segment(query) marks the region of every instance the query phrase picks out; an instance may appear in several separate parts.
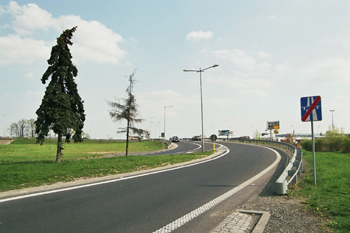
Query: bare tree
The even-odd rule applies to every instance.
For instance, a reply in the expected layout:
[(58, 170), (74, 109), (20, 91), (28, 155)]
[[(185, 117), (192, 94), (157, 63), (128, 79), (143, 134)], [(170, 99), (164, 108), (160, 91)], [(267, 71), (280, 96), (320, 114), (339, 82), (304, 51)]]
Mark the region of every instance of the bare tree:
[(28, 137), (34, 138), (35, 136), (35, 120), (33, 119), (31, 119), (27, 121), (27, 133)]
[(130, 131), (139, 135), (139, 136), (143, 134), (148, 134), (148, 131), (134, 127), (134, 123), (141, 123), (144, 119), (137, 118), (139, 114), (138, 115), (136, 100), (135, 96), (132, 94), (134, 85), (135, 79), (134, 80), (135, 70), (129, 77), (129, 85), (126, 91), (128, 95), (128, 99), (121, 99), (124, 104), (119, 103), (107, 101), (108, 104), (114, 109), (110, 111), (110, 115), (113, 121), (115, 122), (123, 120), (123, 119), (127, 121), (127, 126), (116, 132), (118, 133), (126, 133), (126, 156), (128, 156), (129, 139)]
[(10, 127), (9, 128), (10, 133), (10, 137), (19, 137), (20, 134), (18, 124), (16, 123), (11, 123)]
[(19, 137), (23, 137), (22, 138), (26, 135), (26, 131), (28, 123), (28, 121), (24, 119), (23, 119), (19, 121), (18, 120), (17, 126), (18, 124), (19, 136)]

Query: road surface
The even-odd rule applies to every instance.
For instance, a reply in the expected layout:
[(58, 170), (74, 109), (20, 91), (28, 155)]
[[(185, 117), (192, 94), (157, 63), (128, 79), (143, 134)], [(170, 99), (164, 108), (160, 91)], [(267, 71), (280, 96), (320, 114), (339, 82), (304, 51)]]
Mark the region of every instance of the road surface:
[[(161, 232), (164, 227), (179, 219), (186, 223), (176, 224), (174, 232), (204, 232), (213, 228), (220, 222), (224, 215), (208, 216), (209, 211), (218, 211), (218, 205), (239, 205), (263, 188), (251, 183), (239, 186), (245, 182), (263, 171), (276, 161), (280, 157), (274, 151), (261, 147), (232, 143), (219, 143), (224, 145), (229, 149), (228, 153), (214, 160), (193, 166), (189, 166), (164, 172), (158, 172), (148, 175), (143, 175), (121, 179), (103, 184), (65, 191), (46, 194), (9, 201), (0, 200), (0, 232), (85, 232)], [(183, 217), (224, 194), (239, 187), (242, 189), (204, 213), (195, 218), (188, 221)]]

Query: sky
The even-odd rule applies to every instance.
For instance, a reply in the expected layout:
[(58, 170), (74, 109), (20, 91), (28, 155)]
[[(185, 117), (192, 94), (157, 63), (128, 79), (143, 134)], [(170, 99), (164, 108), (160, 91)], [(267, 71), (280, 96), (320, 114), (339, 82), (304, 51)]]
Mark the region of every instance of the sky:
[(72, 37), (73, 44), (70, 48), (78, 73), (76, 80), (78, 91), (84, 102), (86, 117), (84, 131), (94, 138), (126, 138), (117, 132), (120, 127), (126, 127), (126, 122), (113, 122), (109, 115), (111, 108), (106, 101), (116, 102), (127, 97), (128, 76), (135, 71), (134, 93), (143, 122), (134, 126), (150, 131), (153, 138), (157, 138), (165, 130), (166, 139), (172, 136), (189, 137), (201, 134), (201, 102), (200, 73), (182, 71), (186, 69), (197, 70), (218, 65), (201, 73), (204, 135), (218, 134), (218, 130), (231, 130), (234, 136), (253, 136), (254, 132), (265, 133), (269, 121), (280, 121), (280, 133), (311, 133), (311, 122), (301, 122), (300, 98), (310, 96), (321, 96), (322, 121), (314, 121), (314, 133), (326, 132), (331, 126), (333, 118), (334, 126), (349, 133), (350, 97), (350, 0), (297, 0), (293, 1), (253, 0), (240, 1), (236, 0), (147, 0), (114, 0), (85, 1), (71, 0), (49, 1), (45, 0), (19, 1), (0, 1), (0, 100), (1, 106), (0, 135), (9, 136), (9, 125), (22, 119), (36, 119), (36, 111), (40, 105), (47, 85), (41, 84), (41, 78), (48, 66), (51, 49), (56, 43), (56, 39), (64, 30), (77, 26), (77, 30)]

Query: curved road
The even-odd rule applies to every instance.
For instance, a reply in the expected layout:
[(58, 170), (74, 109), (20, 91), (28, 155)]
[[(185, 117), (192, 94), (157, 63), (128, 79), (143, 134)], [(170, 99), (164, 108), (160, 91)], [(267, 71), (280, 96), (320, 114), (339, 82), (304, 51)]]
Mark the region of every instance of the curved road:
[[(149, 175), (143, 175), (110, 181), (104, 184), (20, 199), (8, 201), (0, 199), (0, 232), (124, 232), (156, 232), (176, 220), (181, 219), (187, 214), (235, 188), (263, 171), (280, 157), (272, 150), (260, 147), (233, 143), (219, 143), (226, 145), (230, 152), (214, 160), (193, 166), (189, 166), (164, 172), (156, 172)], [(223, 216), (202, 222), (200, 216), (176, 228), (176, 232), (199, 232), (198, 229), (212, 229)], [(247, 199), (249, 186), (231, 196), (236, 200), (241, 200), (238, 204)]]
[[(173, 149), (169, 150), (165, 150), (149, 153), (143, 155), (162, 155), (179, 154), (192, 153), (196, 152), (200, 152), (202, 151), (202, 147), (201, 142), (195, 141), (194, 142), (190, 141), (181, 141), (177, 143), (174, 143), (177, 147)], [(206, 152), (208, 150), (212, 150), (213, 148), (213, 143), (205, 142), (207, 143), (204, 144)], [(220, 144), (216, 143), (216, 149), (220, 148), (221, 146)]]

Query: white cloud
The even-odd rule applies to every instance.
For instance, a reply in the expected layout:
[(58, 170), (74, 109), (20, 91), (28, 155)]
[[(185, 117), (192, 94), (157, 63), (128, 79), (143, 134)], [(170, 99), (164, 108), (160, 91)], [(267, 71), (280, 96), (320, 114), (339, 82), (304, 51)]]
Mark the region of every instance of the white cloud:
[(175, 104), (177, 107), (182, 106), (184, 106), (188, 104), (196, 103), (199, 101), (197, 97), (198, 96), (185, 96), (182, 94), (178, 92), (171, 90), (163, 90), (159, 91), (154, 91), (141, 93), (139, 94), (140, 98), (140, 102), (144, 102), (146, 105), (146, 101), (150, 106), (166, 106), (170, 104), (171, 105)]
[(290, 68), (288, 65), (284, 64), (279, 64), (275, 66), (275, 68), (278, 74), (283, 74), (287, 72)]
[[(93, 61), (101, 63), (106, 63), (117, 64), (127, 53), (123, 50), (119, 48), (118, 43), (123, 42), (123, 38), (118, 34), (109, 29), (104, 25), (96, 21), (90, 21), (90, 22), (82, 20), (79, 18), (76, 23), (78, 27), (75, 37), (75, 42), (73, 47), (72, 45), (72, 54), (74, 51), (74, 57), (79, 61)], [(66, 17), (69, 18), (70, 16)]]
[(259, 57), (264, 58), (268, 58), (272, 56), (268, 53), (263, 51), (259, 51), (257, 54)]
[(248, 98), (252, 99), (259, 98), (265, 98), (269, 97), (268, 91), (267, 93), (265, 90), (255, 89), (251, 89), (247, 90), (243, 90), (237, 95), (241, 98)]
[(242, 99), (238, 98), (234, 96), (231, 96), (227, 97), (217, 98), (209, 100), (209, 102), (215, 106), (221, 107), (228, 108), (228, 106), (236, 105), (242, 103)]
[(188, 40), (197, 41), (203, 39), (210, 39), (213, 35), (214, 34), (210, 31), (202, 32), (204, 31), (193, 31), (188, 34), (187, 33), (186, 40)]
[(41, 40), (37, 40), (30, 38), (21, 38), (17, 35), (9, 35), (5, 37), (0, 37), (0, 65), (8, 65), (14, 63), (29, 64), (37, 60), (47, 59), (50, 53), (50, 49), (47, 42)]
[(17, 3), (11, 0), (8, 7), (8, 12), (14, 19), (12, 25), (15, 31), (20, 35), (32, 35), (33, 32), (38, 29), (42, 29), (47, 30), (53, 27), (57, 28), (57, 24), (54, 19), (50, 13), (40, 8), (35, 4), (29, 4), (21, 6)]
[(308, 67), (303, 69), (298, 69), (301, 74), (314, 80), (322, 80), (332, 82), (348, 83), (349, 82), (350, 70), (350, 60), (347, 60), (339, 58), (330, 58), (318, 61), (317, 61), (312, 64)]
[(266, 89), (271, 87), (272, 86), (271, 81), (260, 78), (252, 78), (247, 77), (243, 78), (240, 76), (236, 76), (232, 77), (225, 77), (209, 79), (210, 82), (213, 83), (219, 84), (226, 87), (232, 87), (240, 89)]
[(213, 51), (212, 53), (215, 57), (223, 59), (228, 59), (233, 63), (239, 67), (248, 70), (254, 70), (256, 67), (256, 59), (248, 54), (248, 53), (242, 50), (236, 49), (232, 50), (221, 50)]
[(27, 72), (29, 73), (25, 73), (24, 75), (26, 78), (30, 78), (29, 79), (34, 77), (33, 73), (31, 72)]
[(26, 92), (26, 95), (29, 96), (43, 96), (44, 94), (44, 92), (42, 91), (32, 91), (30, 90)]
[(38, 60), (48, 59), (50, 54), (50, 48), (53, 44), (49, 41), (39, 40), (33, 37), (39, 31), (42, 37), (55, 39), (66, 29), (78, 26), (77, 30), (73, 37), (74, 46), (71, 47), (74, 61), (81, 62), (93, 61), (91, 62), (118, 64), (128, 53), (120, 48), (119, 44), (123, 42), (123, 38), (100, 22), (94, 21), (87, 21), (82, 19), (78, 16), (70, 15), (66, 15), (56, 18), (50, 13), (42, 9), (37, 4), (28, 4), (21, 6), (12, 0), (7, 7), (0, 8), (3, 13), (10, 14), (13, 19), (11, 23), (11, 27), (16, 34), (0, 37), (0, 46), (1, 52), (0, 65), (5, 65), (13, 63), (29, 64)]

